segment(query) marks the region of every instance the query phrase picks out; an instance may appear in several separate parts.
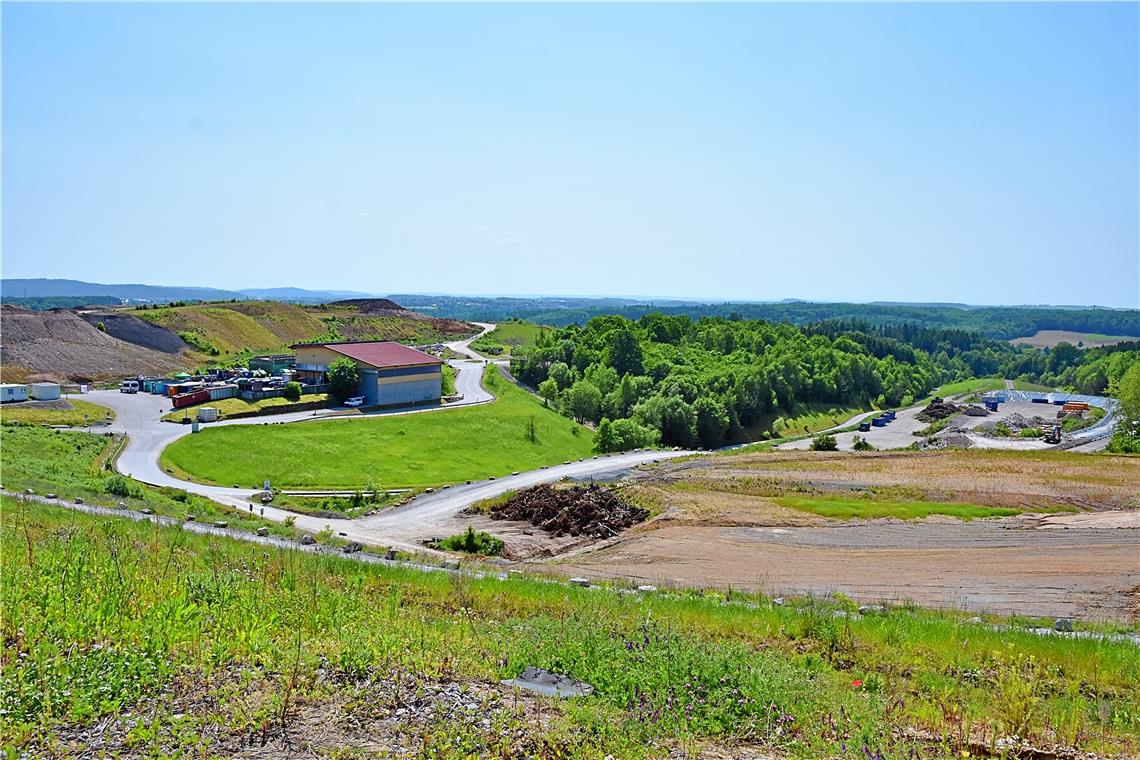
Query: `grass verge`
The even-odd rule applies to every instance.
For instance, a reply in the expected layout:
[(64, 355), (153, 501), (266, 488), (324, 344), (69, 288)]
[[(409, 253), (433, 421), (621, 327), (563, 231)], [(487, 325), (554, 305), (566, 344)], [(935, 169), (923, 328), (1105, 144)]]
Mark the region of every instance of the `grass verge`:
[(310, 408), (314, 405), (330, 403), (329, 394), (303, 394), (297, 403), (281, 397), (263, 399), (255, 402), (249, 402), (239, 398), (220, 399), (181, 409), (177, 409), (162, 416), (163, 421), (180, 422), (186, 417), (196, 419), (197, 409), (203, 406), (217, 408), (220, 418), (248, 416), (259, 414), (265, 410), (272, 409), (282, 413), (290, 411), (290, 407), (298, 406), (304, 408)]

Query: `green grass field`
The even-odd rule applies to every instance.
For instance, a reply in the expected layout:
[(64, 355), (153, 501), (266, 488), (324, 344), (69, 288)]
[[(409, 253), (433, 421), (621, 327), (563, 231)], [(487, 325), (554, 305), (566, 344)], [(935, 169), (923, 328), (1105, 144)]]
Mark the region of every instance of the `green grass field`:
[[(379, 416), (365, 420), (339, 420), (267, 427), (253, 425), (214, 428), (177, 440), (162, 455), (162, 464), (182, 476), (216, 484), (259, 483), (266, 478), (279, 487), (359, 488), (371, 479), (381, 488), (424, 487), (507, 474), (591, 456), (593, 432), (545, 408), (535, 397), (513, 386), (493, 368), (484, 376), (497, 401), (473, 407), (413, 414)], [(528, 421), (534, 420), (536, 441), (527, 440)]]
[(919, 519), (933, 515), (942, 515), (967, 520), (978, 518), (1003, 517), (1018, 514), (1020, 510), (1014, 508), (994, 507), (974, 504), (921, 501), (901, 501), (857, 498), (782, 496), (773, 500), (781, 506), (805, 511), (834, 519), (867, 519), (888, 517), (906, 520)]
[[(746, 746), (780, 757), (999, 757), (998, 738), (1016, 733), (1038, 747), (1073, 746), (1105, 756), (1130, 756), (1140, 748), (1140, 659), (1133, 644), (1037, 636), (964, 622), (967, 615), (897, 607), (882, 615), (855, 617), (850, 600), (791, 599), (781, 607), (753, 594), (678, 591), (628, 595), (525, 578), (468, 578), (353, 562), (339, 556), (314, 556), (130, 521), (99, 518), (5, 499), (0, 544), (4, 676), (0, 683), (0, 734), (10, 756), (56, 756), (61, 742), (101, 725), (121, 731), (97, 729), (109, 756), (186, 757), (235, 755), (248, 746), (268, 757), (283, 755), (282, 742), (323, 742), (323, 757), (358, 758), (368, 730), (398, 727), (384, 738), (408, 737), (413, 757), (635, 758), (741, 756)], [(594, 685), (593, 695), (566, 701), (513, 697), (496, 685), (530, 665), (570, 675)], [(463, 701), (481, 705), (474, 721), (462, 710), (422, 710), (441, 687), (464, 689)]]
[(509, 356), (520, 348), (524, 349), (533, 346), (539, 335), (551, 331), (551, 328), (524, 322), (511, 321), (499, 324), (494, 330), (471, 344), (472, 348), (479, 352), (497, 356)]
[(188, 415), (191, 419), (196, 419), (197, 409), (203, 406), (208, 406), (218, 409), (219, 415), (223, 418), (245, 413), (259, 411), (264, 409), (288, 406), (298, 403), (303, 404), (325, 402), (329, 401), (329, 394), (303, 394), (299, 402), (293, 402), (281, 397), (263, 399), (255, 402), (250, 402), (237, 398), (220, 399), (181, 409), (175, 410), (162, 416), (162, 420), (178, 422)]
[(96, 421), (114, 421), (115, 415), (113, 411), (100, 405), (76, 399), (68, 398), (65, 400), (73, 407), (67, 410), (7, 404), (0, 407), (0, 422), (5, 425), (62, 426), (80, 427)]

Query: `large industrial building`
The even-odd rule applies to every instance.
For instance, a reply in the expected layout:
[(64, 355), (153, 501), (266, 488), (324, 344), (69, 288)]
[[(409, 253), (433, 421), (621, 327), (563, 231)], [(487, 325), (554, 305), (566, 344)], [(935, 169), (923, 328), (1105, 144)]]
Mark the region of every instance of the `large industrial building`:
[(360, 375), (359, 395), (364, 397), (366, 406), (395, 406), (440, 402), (442, 386), (442, 361), (436, 357), (413, 348), (392, 342), (335, 342), (314, 344), (296, 344), (291, 347), (296, 353), (295, 367), (298, 379), (303, 382), (321, 384), (327, 382), (327, 374), (330, 364), (340, 358), (348, 358), (356, 362)]

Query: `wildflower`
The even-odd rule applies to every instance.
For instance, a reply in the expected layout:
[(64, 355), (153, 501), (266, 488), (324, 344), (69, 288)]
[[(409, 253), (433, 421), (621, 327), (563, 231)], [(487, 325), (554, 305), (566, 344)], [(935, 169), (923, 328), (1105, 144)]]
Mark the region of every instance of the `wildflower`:
[(863, 681), (860, 679), (856, 679), (851, 682), (851, 684), (854, 689), (860, 689), (863, 685)]

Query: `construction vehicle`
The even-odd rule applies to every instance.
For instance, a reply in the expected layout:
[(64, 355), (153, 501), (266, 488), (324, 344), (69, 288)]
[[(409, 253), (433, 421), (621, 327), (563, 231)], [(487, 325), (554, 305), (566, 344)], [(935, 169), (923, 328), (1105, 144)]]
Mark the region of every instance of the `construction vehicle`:
[(1061, 443), (1061, 425), (1051, 425), (1046, 427), (1044, 437), (1044, 442), (1050, 444), (1057, 444)]

